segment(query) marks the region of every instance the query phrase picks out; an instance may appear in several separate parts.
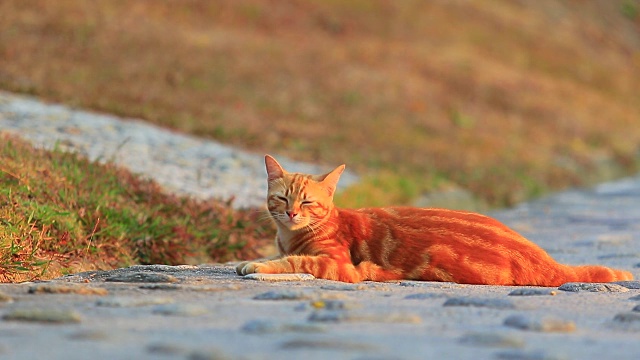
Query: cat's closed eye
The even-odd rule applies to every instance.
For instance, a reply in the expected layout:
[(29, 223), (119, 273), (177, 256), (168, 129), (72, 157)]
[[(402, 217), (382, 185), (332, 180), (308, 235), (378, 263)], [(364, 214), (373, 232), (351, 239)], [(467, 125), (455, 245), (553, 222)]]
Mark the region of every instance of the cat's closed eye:
[(287, 198), (283, 196), (277, 196), (277, 199), (285, 203), (286, 204), (288, 204), (288, 198)]

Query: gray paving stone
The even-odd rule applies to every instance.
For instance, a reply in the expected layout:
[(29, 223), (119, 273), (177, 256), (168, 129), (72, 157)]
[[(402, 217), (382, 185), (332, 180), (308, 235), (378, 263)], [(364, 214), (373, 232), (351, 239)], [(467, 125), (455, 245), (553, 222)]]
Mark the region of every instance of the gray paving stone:
[(324, 290), (343, 291), (357, 291), (364, 290), (368, 288), (368, 285), (364, 284), (332, 284), (328, 285), (322, 285), (320, 288)]
[(223, 350), (215, 348), (211, 348), (207, 349), (201, 349), (188, 351), (187, 360), (240, 360), (244, 358), (240, 357), (233, 357), (223, 351)]
[(456, 297), (450, 298), (444, 302), (443, 306), (448, 307), (460, 306), (461, 307), (481, 307), (497, 309), (512, 309), (516, 308), (515, 304), (511, 301), (507, 299), (485, 298), (463, 297)]
[(500, 352), (496, 354), (496, 359), (505, 360), (567, 360), (571, 358), (563, 354), (557, 354), (551, 353), (547, 351), (537, 350), (511, 350), (507, 351)]
[(14, 301), (12, 297), (4, 293), (0, 292), (0, 303), (11, 303)]
[(555, 296), (557, 293), (557, 291), (543, 288), (521, 288), (512, 291), (507, 295), (512, 296)]
[(304, 292), (300, 291), (279, 290), (275, 290), (259, 294), (253, 297), (254, 300), (306, 300), (311, 299), (312, 296)]
[(81, 322), (81, 315), (74, 310), (49, 308), (21, 308), (17, 309), (11, 309), (1, 317), (5, 320), (14, 321), (32, 322), (53, 323), (77, 323)]
[(102, 298), (96, 301), (96, 306), (109, 307), (138, 307), (154, 305), (167, 304), (173, 303), (175, 301), (173, 299), (166, 297), (146, 297), (142, 298), (134, 297), (121, 297), (116, 296), (110, 297)]
[(612, 283), (568, 283), (561, 285), (558, 289), (563, 291), (572, 292), (579, 292), (583, 291), (588, 292), (627, 292), (630, 290), (623, 286)]
[(171, 304), (164, 304), (157, 306), (152, 309), (152, 313), (156, 314), (172, 316), (183, 316), (187, 317), (192, 316), (199, 316), (204, 315), (209, 313), (209, 311), (206, 307), (194, 304), (173, 303)]
[(640, 313), (636, 312), (628, 312), (626, 313), (620, 313), (616, 315), (615, 314), (614, 320), (615, 322), (626, 323), (635, 323), (640, 324)]
[(173, 283), (179, 281), (175, 276), (164, 274), (159, 273), (137, 272), (130, 272), (132, 273), (115, 274), (107, 277), (104, 281), (111, 282), (140, 283)]
[(314, 333), (325, 332), (326, 328), (317, 324), (301, 323), (296, 323), (286, 322), (264, 319), (260, 320), (251, 320), (243, 325), (241, 329), (244, 332), (252, 334), (284, 333), (288, 332), (297, 333), (308, 333), (306, 332)]
[(513, 328), (524, 330), (540, 332), (572, 332), (576, 330), (576, 326), (573, 321), (547, 316), (540, 318), (534, 318), (534, 317), (521, 314), (516, 314), (508, 317), (504, 320), (504, 325)]
[(404, 299), (415, 300), (430, 300), (435, 299), (448, 298), (449, 296), (445, 294), (441, 293), (418, 293), (414, 294), (406, 295)]
[(522, 348), (525, 346), (525, 342), (523, 338), (515, 334), (511, 333), (483, 332), (473, 332), (463, 335), (459, 340), (461, 344), (487, 347), (508, 348)]
[(629, 289), (640, 289), (640, 281), (636, 280), (632, 280), (634, 281), (623, 281), (615, 282), (611, 283), (614, 284), (622, 286)]
[(281, 344), (281, 348), (286, 349), (318, 349), (325, 350), (329, 349), (333, 350), (364, 351), (375, 351), (378, 347), (371, 344), (359, 342), (340, 340), (341, 339), (329, 340), (303, 339), (293, 339), (285, 342)]
[(28, 292), (31, 294), (70, 294), (89, 295), (93, 295), (104, 296), (108, 294), (108, 290), (103, 288), (97, 287), (90, 287), (85, 285), (73, 284), (35, 284), (37, 285), (30, 286)]
[(365, 312), (341, 311), (326, 310), (314, 311), (309, 317), (308, 320), (312, 322), (332, 322), (336, 323), (347, 322), (361, 322), (384, 323), (399, 323), (418, 324), (422, 322), (422, 318), (418, 315), (409, 313), (399, 312), (389, 312), (385, 313)]

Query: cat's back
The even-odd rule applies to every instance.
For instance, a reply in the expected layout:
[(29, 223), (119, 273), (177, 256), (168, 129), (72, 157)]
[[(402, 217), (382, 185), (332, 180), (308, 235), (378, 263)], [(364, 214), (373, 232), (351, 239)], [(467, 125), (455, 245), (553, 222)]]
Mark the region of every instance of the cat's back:
[(383, 228), (412, 230), (424, 233), (438, 233), (478, 235), (490, 238), (507, 238), (518, 241), (525, 240), (519, 234), (494, 218), (472, 212), (439, 208), (393, 207), (382, 207), (378, 208), (365, 208), (353, 210), (340, 209), (340, 217), (350, 226), (358, 225), (370, 228)]
[(355, 210), (350, 210), (340, 209), (341, 212), (346, 212), (351, 216), (363, 215), (374, 220), (385, 222), (395, 222), (409, 224), (416, 222), (425, 225), (433, 225), (446, 223), (449, 224), (482, 224), (496, 226), (505, 226), (495, 219), (478, 213), (440, 208), (421, 208), (405, 206), (399, 206), (395, 207), (362, 208)]

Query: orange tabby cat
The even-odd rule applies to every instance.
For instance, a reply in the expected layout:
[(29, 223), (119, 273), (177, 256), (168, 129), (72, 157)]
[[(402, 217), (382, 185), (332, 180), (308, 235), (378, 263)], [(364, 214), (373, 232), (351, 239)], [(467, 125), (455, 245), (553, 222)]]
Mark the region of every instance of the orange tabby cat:
[(567, 282), (607, 282), (633, 279), (632, 273), (600, 266), (570, 266), (557, 263), (544, 250), (496, 220), (476, 213), (439, 209), (402, 207), (372, 208), (353, 210), (336, 208), (332, 202), (338, 179), (346, 166), (342, 165), (326, 175), (318, 176), (286, 172), (273, 157), (267, 155), (265, 159), (268, 176), (268, 209), (278, 229), (276, 243), (280, 256), (273, 258), (241, 263), (236, 269), (239, 275), (254, 273), (309, 273), (319, 278), (348, 282), (400, 280), (446, 281), (472, 284), (557, 286)]

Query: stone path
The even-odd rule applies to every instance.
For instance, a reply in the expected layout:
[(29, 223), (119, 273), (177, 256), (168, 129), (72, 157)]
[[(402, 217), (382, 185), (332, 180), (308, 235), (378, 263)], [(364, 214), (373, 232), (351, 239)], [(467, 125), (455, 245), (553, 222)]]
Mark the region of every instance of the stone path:
[[(0, 130), (15, 133), (39, 146), (50, 149), (57, 148), (82, 154), (93, 160), (112, 161), (136, 173), (152, 178), (169, 191), (201, 198), (220, 198), (224, 200), (234, 197), (235, 207), (258, 207), (263, 205), (266, 186), (263, 154), (250, 153), (215, 142), (169, 131), (135, 119), (124, 119), (109, 115), (76, 110), (65, 106), (46, 104), (34, 99), (0, 91)], [(334, 169), (292, 161), (284, 157), (273, 154), (285, 168), (294, 168), (301, 172), (319, 174)], [(357, 177), (348, 171), (342, 175), (340, 186), (344, 187), (355, 182)]]
[[(350, 284), (314, 279), (309, 276), (260, 276), (238, 277), (230, 265), (177, 266), (149, 265), (104, 272), (81, 273), (42, 283), (0, 285), (0, 359), (85, 359), (89, 358), (124, 359), (517, 359), (640, 359), (640, 280), (612, 284), (566, 284), (558, 288), (479, 286), (414, 281)], [(557, 259), (571, 264), (599, 263), (631, 270), (637, 278), (640, 274), (640, 176), (581, 191), (570, 191), (493, 214), (546, 248)]]
[[(566, 284), (558, 288), (479, 286), (425, 282), (412, 282), (347, 284), (315, 279), (303, 275), (279, 277), (237, 276), (231, 265), (176, 266), (149, 265), (103, 272), (90, 272), (71, 275), (48, 282), (0, 285), (0, 359), (410, 359), (640, 359), (640, 280), (610, 284)], [(636, 278), (640, 278), (640, 176), (601, 185), (592, 189), (568, 191), (512, 209), (492, 214), (540, 245), (559, 261), (571, 264), (597, 263), (630, 270)], [(32, 102), (25, 110), (3, 95), (0, 99), (0, 128), (37, 118), (53, 119), (59, 116), (73, 121), (79, 112), (63, 109), (54, 114)], [(176, 159), (161, 152), (180, 148), (186, 155), (207, 145), (172, 146), (157, 151), (170, 159)], [(46, 130), (59, 134), (78, 132), (83, 123), (77, 122), (72, 126)], [(118, 152), (103, 152), (101, 156), (118, 156)], [(140, 134), (151, 131), (142, 124), (131, 122), (145, 129)], [(187, 143), (197, 144), (198, 140), (185, 137)], [(221, 173), (231, 173), (237, 170), (231, 166)], [(307, 171), (292, 163), (292, 170)], [(139, 153), (154, 154), (153, 147)], [(134, 148), (124, 158), (138, 154)], [(33, 137), (49, 137), (47, 131)], [(98, 133), (93, 139), (109, 136)]]

